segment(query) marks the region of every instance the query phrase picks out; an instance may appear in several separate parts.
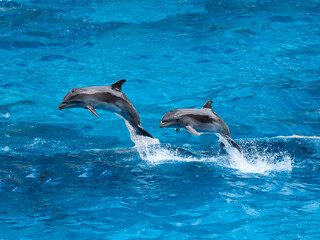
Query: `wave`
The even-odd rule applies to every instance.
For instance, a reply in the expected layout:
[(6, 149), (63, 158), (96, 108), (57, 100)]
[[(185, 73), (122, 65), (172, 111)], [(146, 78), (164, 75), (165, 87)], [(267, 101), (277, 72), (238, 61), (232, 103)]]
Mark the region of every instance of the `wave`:
[(293, 134), (292, 136), (278, 136), (275, 138), (297, 138), (312, 139), (320, 139), (320, 137), (318, 136), (307, 136), (297, 135)]

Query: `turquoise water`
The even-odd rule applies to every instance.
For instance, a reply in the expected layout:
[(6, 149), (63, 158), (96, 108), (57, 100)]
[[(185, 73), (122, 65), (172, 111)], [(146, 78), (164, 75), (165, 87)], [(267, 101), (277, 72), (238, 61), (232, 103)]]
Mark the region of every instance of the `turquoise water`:
[[(0, 1), (0, 239), (320, 239), (320, 139), (288, 136), (320, 136), (320, 2), (316, 0), (304, 1), (213, 1), (131, 1), (24, 0), (20, 1)], [(98, 111), (99, 119), (84, 109), (58, 111), (57, 107), (66, 93), (74, 87), (109, 85), (122, 78), (128, 79), (122, 89), (140, 114), (142, 126), (162, 143), (154, 145), (144, 139), (136, 139), (134, 144), (123, 120), (108, 112)], [(229, 126), (233, 138), (243, 148), (243, 157), (230, 150), (220, 150), (218, 138), (212, 135), (194, 136), (183, 130), (178, 133), (171, 129), (158, 128), (162, 115), (175, 108), (199, 108), (209, 99), (213, 100), (213, 108)]]

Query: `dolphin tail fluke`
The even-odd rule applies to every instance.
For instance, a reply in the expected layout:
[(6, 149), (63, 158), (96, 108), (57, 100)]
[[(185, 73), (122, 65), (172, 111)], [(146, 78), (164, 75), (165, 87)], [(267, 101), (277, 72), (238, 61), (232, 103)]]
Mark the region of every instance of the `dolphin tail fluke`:
[(239, 145), (231, 139), (228, 139), (228, 142), (241, 153), (242, 151)]
[[(230, 138), (228, 136), (226, 139), (231, 146), (235, 148), (241, 153), (242, 151), (239, 145)], [(222, 148), (226, 147), (225, 146), (225, 145), (222, 141), (220, 144), (221, 149)]]
[(155, 138), (153, 136), (144, 129), (141, 127), (137, 127), (136, 130), (136, 134), (139, 135), (148, 137), (153, 138)]

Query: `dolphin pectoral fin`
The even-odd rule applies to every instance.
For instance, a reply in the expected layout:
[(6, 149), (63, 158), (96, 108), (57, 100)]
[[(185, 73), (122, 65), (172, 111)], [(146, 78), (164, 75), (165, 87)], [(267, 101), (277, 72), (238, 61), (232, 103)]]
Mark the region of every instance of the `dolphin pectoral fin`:
[[(231, 146), (235, 148), (241, 153), (242, 153), (242, 150), (238, 144), (229, 137), (231, 136), (224, 136), (224, 137)], [(225, 146), (225, 145), (222, 141), (220, 144), (221, 149), (222, 148), (226, 147)]]
[(95, 109), (91, 106), (87, 106), (87, 109), (91, 112), (97, 117), (99, 117)]
[(199, 136), (202, 134), (200, 133), (198, 133), (194, 128), (189, 125), (187, 126), (186, 127), (186, 128), (190, 133), (194, 135)]
[(115, 114), (119, 117), (125, 120), (126, 122), (126, 119), (124, 118), (119, 114), (115, 112), (113, 113)]
[(176, 132), (180, 132), (180, 128), (176, 128), (176, 130), (175, 128)]
[(242, 151), (239, 145), (230, 138), (229, 140), (228, 138), (228, 142), (241, 153)]

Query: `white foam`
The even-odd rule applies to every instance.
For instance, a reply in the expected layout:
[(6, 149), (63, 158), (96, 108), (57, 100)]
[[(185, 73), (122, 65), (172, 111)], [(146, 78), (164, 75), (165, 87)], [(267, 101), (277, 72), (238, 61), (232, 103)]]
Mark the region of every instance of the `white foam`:
[(33, 166), (35, 167), (31, 167), (26, 170), (29, 174), (25, 177), (27, 178), (35, 178), (39, 177), (38, 168), (38, 166)]
[(159, 164), (172, 161), (177, 162), (200, 162), (209, 161), (209, 159), (207, 158), (199, 158), (192, 156), (186, 156), (179, 151), (178, 149), (174, 150), (167, 149), (163, 147), (160, 145), (153, 145), (151, 146), (147, 146), (142, 149), (141, 147), (137, 148), (138, 151), (141, 158), (144, 160), (154, 164)]
[(266, 174), (270, 172), (274, 172), (289, 171), (289, 173), (292, 169), (292, 161), (289, 155), (286, 153), (281, 152), (277, 153), (267, 153), (265, 149), (261, 154), (253, 145), (251, 151), (241, 153), (236, 149), (229, 144), (223, 137), (219, 139), (225, 144), (225, 148), (228, 154), (228, 160), (223, 163), (224, 166), (239, 170), (244, 173), (253, 173)]
[(3, 147), (0, 147), (0, 151), (3, 152), (1, 151), (6, 152), (10, 151), (10, 148), (7, 146)]
[[(292, 161), (289, 155), (285, 153), (279, 152), (281, 153), (277, 153), (269, 154), (256, 152), (254, 153), (242, 155), (237, 150), (229, 148), (231, 149), (226, 149), (229, 155), (229, 163), (226, 163), (223, 165), (231, 168), (236, 169), (244, 173), (253, 173), (266, 174), (270, 172), (280, 172), (285, 171), (290, 172), (292, 169)], [(279, 161), (275, 159), (282, 159)]]
[(83, 173), (77, 177), (81, 178), (88, 178), (89, 177), (88, 173)]
[(318, 136), (305, 136), (293, 134), (292, 136), (278, 136), (275, 138), (297, 138), (312, 139), (320, 139), (320, 137)]
[(0, 119), (6, 119), (10, 118), (10, 113), (6, 112), (8, 113), (2, 114), (0, 112)]
[(195, 161), (198, 159), (194, 158), (188, 158), (179, 155), (178, 150), (173, 151), (162, 147), (159, 140), (155, 138), (146, 137), (144, 136), (136, 135), (134, 130), (132, 126), (126, 121), (125, 122), (127, 127), (129, 131), (131, 139), (135, 144), (135, 148), (136, 148), (141, 158), (141, 159), (154, 163), (161, 163), (167, 161)]
[(292, 161), (289, 155), (286, 153), (281, 152), (277, 153), (267, 153), (266, 150), (260, 152), (253, 146), (249, 151), (241, 153), (235, 148), (230, 145), (225, 139), (219, 136), (220, 140), (225, 144), (225, 149), (228, 154), (227, 155), (212, 157), (197, 157), (193, 155), (187, 155), (178, 149), (172, 150), (160, 145), (159, 139), (140, 136), (136, 135), (132, 126), (126, 121), (126, 124), (130, 133), (131, 139), (135, 144), (135, 146), (141, 158), (142, 159), (153, 164), (159, 164), (167, 162), (216, 162), (219, 166), (235, 169), (243, 173), (248, 173), (267, 174), (271, 172), (284, 172), (282, 171), (290, 172), (292, 169)]
[(147, 137), (135, 134), (134, 128), (129, 124), (129, 122), (125, 120), (126, 125), (129, 131), (131, 139), (135, 144), (135, 147), (139, 148), (140, 147), (145, 147), (150, 145), (159, 144), (160, 144), (160, 141), (158, 139), (154, 138)]

